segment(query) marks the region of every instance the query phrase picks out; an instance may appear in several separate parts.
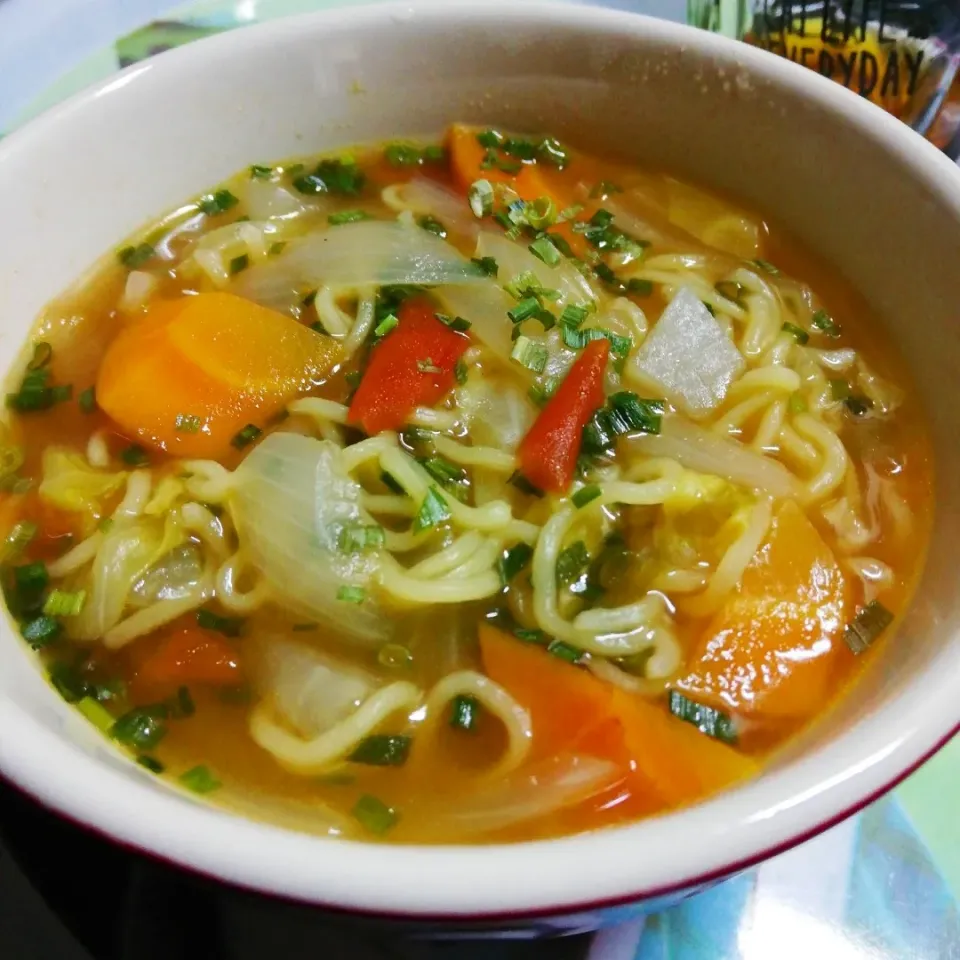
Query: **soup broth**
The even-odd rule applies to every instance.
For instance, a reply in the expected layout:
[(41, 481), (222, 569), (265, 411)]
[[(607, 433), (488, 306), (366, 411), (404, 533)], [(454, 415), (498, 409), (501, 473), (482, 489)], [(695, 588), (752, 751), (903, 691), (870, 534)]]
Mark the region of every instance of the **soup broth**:
[(241, 812), (317, 833), (405, 842), (484, 842), (547, 837), (620, 823), (693, 803), (759, 773), (773, 751), (828, 710), (908, 603), (924, 554), (931, 518), (932, 466), (925, 425), (907, 374), (866, 301), (774, 224), (728, 200), (664, 174), (602, 160), (545, 139), (455, 125), (441, 144), (396, 143), (246, 170), (131, 238), (43, 314), (10, 384), (0, 507), (6, 603), (56, 690), (152, 774)]

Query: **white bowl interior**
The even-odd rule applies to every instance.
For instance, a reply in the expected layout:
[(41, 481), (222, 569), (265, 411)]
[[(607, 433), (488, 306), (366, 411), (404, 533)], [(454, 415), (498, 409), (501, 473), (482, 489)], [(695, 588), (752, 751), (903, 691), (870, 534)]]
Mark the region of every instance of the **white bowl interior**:
[(287, 21), (222, 37), (140, 64), (0, 145), (0, 305), (0, 367), (11, 365), (41, 307), (135, 228), (246, 165), (360, 142), (437, 132), (454, 119), (553, 133), (578, 145), (660, 166), (739, 196), (777, 219), (842, 270), (882, 314), (913, 371), (932, 423), (937, 450), (938, 518), (927, 568), (913, 611), (863, 682), (835, 713), (758, 781), (695, 809), (613, 832), (527, 847), (460, 850), (388, 849), (302, 838), (205, 809), (169, 790), (117, 755), (45, 685), (29, 653), (6, 624), (0, 637), (0, 768), (51, 804), (123, 839), (240, 883), (314, 901), (374, 910), (437, 915), (532, 912), (659, 889), (720, 870), (808, 832), (888, 784), (957, 726), (960, 710), (949, 686), (960, 670), (958, 579), (953, 553), (960, 536), (960, 447), (954, 439), (960, 363), (960, 270), (960, 172), (889, 117), (821, 78), (761, 52), (669, 24), (589, 9), (484, 3), (469, 6), (368, 8)]

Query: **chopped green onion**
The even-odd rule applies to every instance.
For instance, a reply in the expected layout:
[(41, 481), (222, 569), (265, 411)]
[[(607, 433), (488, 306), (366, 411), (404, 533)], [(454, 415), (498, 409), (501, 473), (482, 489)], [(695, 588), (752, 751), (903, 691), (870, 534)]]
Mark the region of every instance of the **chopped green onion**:
[(726, 299), (736, 303), (740, 304), (742, 297), (746, 290), (740, 283), (733, 281), (719, 281), (714, 286), (716, 292)]
[(180, 686), (174, 696), (168, 701), (168, 707), (170, 716), (176, 719), (185, 719), (194, 715), (196, 711), (196, 706), (188, 687), (184, 686)]
[(809, 341), (809, 335), (806, 330), (790, 322), (784, 322), (782, 326), (782, 331), (790, 334), (798, 344), (803, 345)]
[(17, 591), (19, 595), (32, 594), (38, 594), (44, 590), (49, 583), (49, 574), (45, 563), (40, 561), (14, 567), (14, 579)]
[(529, 245), (528, 249), (532, 254), (545, 263), (550, 266), (554, 266), (561, 262), (562, 257), (556, 246), (546, 237), (541, 237)]
[(27, 545), (31, 542), (38, 532), (38, 528), (36, 524), (30, 521), (21, 521), (16, 523), (5, 539), (2, 552), (2, 558), (9, 560), (20, 556)]
[(788, 403), (788, 408), (790, 413), (796, 415), (808, 412), (808, 405), (802, 393), (798, 391), (791, 394)]
[(498, 148), (504, 143), (505, 137), (497, 131), (492, 129), (488, 129), (480, 132), (476, 135), (477, 142), (486, 149)]
[(445, 325), (456, 332), (467, 332), (472, 326), (471, 322), (459, 316), (451, 317), (442, 313), (438, 313), (434, 315)]
[(844, 640), (851, 651), (857, 655), (862, 653), (890, 626), (894, 618), (893, 614), (877, 600), (872, 600), (860, 609), (853, 620), (845, 629)]
[(437, 374), (442, 373), (442, 369), (434, 363), (431, 357), (427, 357), (417, 361), (417, 367), (419, 372), (427, 374)]
[(671, 689), (668, 701), (670, 712), (679, 719), (691, 724), (703, 733), (728, 744), (734, 744), (738, 741), (734, 724), (729, 715), (719, 710), (698, 703)]
[(573, 503), (578, 509), (583, 507), (602, 495), (600, 485), (592, 484), (578, 489), (571, 498)]
[(213, 792), (222, 786), (221, 782), (217, 779), (206, 765), (201, 764), (185, 772), (178, 777), (179, 782), (186, 788), (193, 792), (201, 795)]
[(366, 599), (367, 594), (365, 589), (361, 587), (349, 585), (343, 585), (337, 590), (336, 598), (338, 601), (355, 604), (362, 604)]
[(774, 264), (764, 259), (756, 258), (751, 261), (753, 265), (763, 270), (769, 274), (777, 277), (780, 273), (779, 269)]
[(384, 157), (391, 166), (398, 167), (412, 166), (419, 165), (422, 159), (422, 153), (417, 147), (411, 144), (399, 143), (387, 144), (384, 150)]
[(561, 550), (557, 558), (556, 567), (556, 575), (558, 582), (561, 586), (566, 586), (574, 582), (588, 565), (590, 558), (586, 545), (581, 539)]
[(438, 455), (418, 459), (418, 461), (431, 476), (462, 501), (467, 500), (467, 475), (465, 470), (461, 467)]
[(141, 754), (136, 757), (136, 762), (152, 773), (157, 774), (162, 774), (165, 769), (164, 765), (158, 760), (152, 756), (147, 754)]
[(495, 258), (491, 256), (484, 256), (477, 258), (471, 258), (471, 263), (478, 267), (485, 275), (489, 276), (496, 277), (499, 269), (498, 264)]
[(858, 417), (863, 416), (873, 408), (873, 401), (867, 397), (857, 394), (852, 394), (844, 400), (845, 405), (850, 413)]
[(638, 296), (650, 296), (653, 292), (654, 287), (653, 283), (649, 280), (641, 278), (630, 278), (626, 284), (626, 291), (631, 294)]
[(345, 553), (356, 553), (379, 549), (385, 544), (385, 532), (382, 526), (376, 525), (355, 524), (343, 527), (340, 532), (338, 544), (340, 550)]
[(830, 378), (828, 382), (830, 386), (832, 399), (838, 402), (846, 401), (851, 395), (851, 389), (849, 383), (845, 380), (841, 378)]
[(251, 166), (249, 170), (251, 179), (271, 179), (274, 173), (273, 167), (255, 164)]
[(168, 733), (166, 721), (167, 712), (165, 707), (156, 706), (137, 707), (124, 714), (114, 722), (110, 730), (111, 737), (121, 743), (139, 750), (153, 749)]
[(242, 618), (223, 617), (206, 608), (202, 608), (197, 611), (196, 622), (201, 629), (206, 629), (218, 632), (226, 637), (240, 637), (244, 623)]
[(443, 239), (447, 238), (447, 230), (442, 223), (436, 218), (430, 215), (422, 215), (416, 218), (416, 222), (419, 227)]
[(306, 195), (316, 195), (327, 192), (342, 195), (355, 195), (360, 193), (366, 181), (365, 174), (351, 161), (340, 159), (327, 159), (319, 162), (313, 173), (300, 176), (293, 181), (294, 188)]
[(508, 480), (509, 483), (525, 494), (541, 498), (544, 496), (544, 492), (535, 486), (519, 471), (515, 471)]
[(200, 429), (203, 423), (202, 418), (196, 415), (182, 414), (178, 414), (175, 419), (175, 430), (179, 432), (192, 433), (197, 433)]
[(397, 326), (399, 321), (395, 314), (389, 313), (374, 329), (374, 333), (375, 337), (383, 337)]
[(149, 464), (149, 458), (145, 449), (141, 446), (137, 444), (132, 444), (121, 451), (120, 456), (121, 460), (127, 465), (133, 467), (143, 467)]
[(545, 196), (538, 198), (526, 207), (527, 222), (535, 229), (544, 230), (553, 225), (557, 219), (557, 212), (556, 205), (550, 197)]
[(114, 725), (115, 719), (111, 713), (97, 700), (85, 695), (76, 705), (79, 712), (104, 733), (110, 732)]
[(83, 390), (78, 396), (78, 404), (82, 413), (87, 414), (93, 413), (96, 409), (95, 387), (91, 386)]
[(73, 388), (69, 385), (50, 386), (49, 382), (51, 370), (47, 365), (36, 369), (27, 369), (17, 393), (6, 395), (6, 405), (10, 408), (22, 413), (46, 410), (57, 403), (69, 399)]
[(569, 161), (569, 153), (565, 147), (557, 140), (551, 137), (546, 137), (537, 145), (537, 155), (538, 159), (549, 163), (561, 170), (566, 166)]
[(141, 243), (134, 246), (128, 246), (120, 250), (117, 255), (119, 261), (122, 265), (130, 270), (136, 270), (143, 266), (155, 256), (155, 250), (153, 246), (148, 243)]
[(603, 339), (607, 339), (610, 343), (612, 351), (618, 355), (626, 355), (632, 347), (633, 343), (630, 337), (613, 334), (612, 332), (601, 328), (580, 328), (567, 324), (561, 324), (561, 333), (564, 344), (572, 349), (579, 350), (585, 348), (592, 341)]
[(48, 615), (41, 615), (21, 625), (21, 633), (24, 639), (35, 649), (39, 649), (52, 643), (58, 639), (62, 632), (62, 627), (59, 621)]
[(354, 818), (369, 832), (376, 835), (383, 835), (397, 823), (399, 815), (395, 809), (388, 806), (374, 796), (367, 794), (359, 798), (351, 811)]
[(528, 643), (546, 646), (550, 641), (546, 634), (542, 631), (537, 629), (514, 628), (513, 635), (523, 642)]
[(542, 379), (540, 382), (532, 384), (528, 392), (531, 399), (539, 406), (544, 406), (549, 399), (553, 396), (560, 382), (559, 378), (555, 376), (549, 376)]
[(574, 664), (578, 663), (583, 657), (583, 652), (575, 647), (562, 641), (554, 640), (547, 645), (547, 652), (569, 663)]
[(253, 424), (247, 424), (231, 439), (231, 445), (237, 449), (243, 449), (259, 438), (262, 434), (262, 429)]
[(536, 373), (543, 373), (550, 355), (544, 344), (536, 342), (525, 336), (520, 336), (516, 341), (511, 352), (511, 358), (521, 366)]
[(393, 669), (408, 668), (414, 663), (414, 657), (408, 648), (398, 643), (387, 643), (379, 650), (377, 659), (381, 666)]
[(47, 596), (43, 606), (43, 614), (50, 616), (78, 616), (83, 609), (86, 599), (86, 591), (82, 589), (74, 592), (68, 592), (55, 589)]
[(533, 556), (533, 547), (522, 541), (504, 552), (498, 561), (498, 568), (502, 583), (506, 586), (529, 564)]
[(377, 766), (401, 766), (406, 762), (409, 752), (412, 738), (404, 735), (375, 734), (362, 739), (348, 756), (348, 760), (355, 763)]
[(428, 490), (426, 495), (413, 522), (413, 532), (417, 533), (434, 527), (449, 520), (452, 516), (447, 503), (435, 486), (431, 486)]
[(275, 256), (283, 252), (287, 244), (287, 241), (276, 241), (269, 246), (268, 255)]
[(640, 431), (650, 434), (659, 434), (666, 405), (664, 400), (660, 399), (639, 398), (636, 394), (628, 391), (614, 393), (608, 400), (609, 422), (614, 433), (618, 435)]
[(451, 702), (451, 710), (450, 725), (455, 729), (466, 731), (474, 731), (478, 723), (481, 706), (476, 697), (469, 695), (459, 694)]
[(34, 346), (33, 355), (28, 365), (28, 370), (37, 370), (46, 366), (52, 358), (53, 351), (51, 345), (44, 341), (38, 341)]
[(482, 218), (491, 214), (493, 210), (494, 198), (493, 187), (487, 179), (482, 179), (473, 182), (468, 191), (468, 200), (471, 210), (477, 218)]
[(587, 307), (568, 304), (563, 310), (559, 318), (560, 322), (575, 328), (579, 327), (586, 319), (591, 311)]
[(468, 377), (468, 369), (461, 357), (457, 359), (454, 370), (456, 382), (460, 385), (466, 384)]
[(507, 315), (513, 323), (520, 323), (534, 316), (542, 308), (536, 297), (530, 296), (524, 298), (514, 307), (507, 311)]
[(231, 259), (229, 265), (229, 272), (231, 276), (235, 275), (240, 272), (248, 268), (250, 262), (248, 254), (243, 254)]
[(355, 209), (338, 212), (328, 215), (328, 223), (332, 225), (338, 225), (372, 219), (371, 215), (363, 210)]
[(831, 338), (838, 338), (841, 333), (840, 328), (824, 309), (819, 309), (813, 314), (811, 322), (813, 326)]
[(221, 189), (212, 194), (203, 196), (198, 203), (198, 207), (201, 212), (209, 216), (215, 216), (221, 214), (230, 209), (239, 203), (239, 199), (226, 189)]

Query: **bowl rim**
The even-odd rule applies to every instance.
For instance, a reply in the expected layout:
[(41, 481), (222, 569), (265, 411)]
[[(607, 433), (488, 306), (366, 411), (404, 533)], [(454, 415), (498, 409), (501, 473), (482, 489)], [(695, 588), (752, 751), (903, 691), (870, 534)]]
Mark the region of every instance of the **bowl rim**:
[[(134, 780), (83, 752), (41, 724), (11, 700), (0, 695), (0, 771), (41, 802), (73, 820), (145, 854), (241, 888), (332, 909), (415, 920), (490, 920), (544, 917), (660, 897), (710, 883), (804, 841), (862, 808), (905, 778), (960, 731), (960, 709), (949, 677), (931, 665), (879, 715), (854, 727), (812, 755), (695, 806), (635, 823), (551, 840), (481, 846), (387, 845), (310, 836), (207, 806), (144, 778)], [(898, 158), (960, 222), (960, 169), (890, 115), (826, 78), (779, 57), (720, 36), (670, 22), (599, 7), (473, 0), (452, 6), (442, 2), (393, 3), (323, 11), (247, 27), (196, 42), (131, 67), (55, 107), (0, 143), (0, 159), (47, 146), (62, 121), (95, 110), (98, 99), (135, 88), (139, 79), (155, 72), (182, 71), (205, 59), (233, 57), (334, 25), (359, 30), (380, 26), (390, 18), (499, 27), (528, 23), (576, 29), (597, 36), (651, 38), (670, 48), (695, 48), (795, 92), (854, 126), (879, 149)], [(648, 856), (643, 864), (623, 855), (628, 846)], [(697, 850), (684, 840), (697, 839)]]

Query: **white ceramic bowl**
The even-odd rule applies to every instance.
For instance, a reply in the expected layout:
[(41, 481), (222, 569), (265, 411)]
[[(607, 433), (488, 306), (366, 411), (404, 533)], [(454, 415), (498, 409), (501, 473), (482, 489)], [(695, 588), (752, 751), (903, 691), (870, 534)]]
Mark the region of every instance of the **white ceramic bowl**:
[(927, 569), (911, 614), (852, 696), (757, 780), (699, 806), (631, 826), (549, 842), (473, 848), (388, 847), (312, 838), (242, 819), (179, 795), (119, 755), (46, 686), (30, 653), (5, 623), (0, 638), (0, 770), (42, 802), (124, 843), (237, 885), (346, 910), (420, 918), (517, 918), (586, 913), (573, 924), (599, 923), (598, 907), (685, 892), (813, 835), (889, 788), (952, 736), (960, 719), (960, 577), (954, 554), (960, 539), (960, 447), (956, 440), (960, 369), (960, 172), (926, 143), (871, 105), (817, 75), (771, 55), (693, 29), (594, 8), (486, 2), (464, 5), (367, 7), (290, 20), (222, 35), (136, 66), (67, 103), (0, 144), (0, 365), (8, 367), (45, 302), (142, 223), (248, 164), (358, 142), (437, 132), (454, 119), (548, 132), (594, 150), (638, 158), (740, 196), (782, 222), (838, 266), (882, 313), (912, 368), (932, 419), (938, 456), (938, 520)]

